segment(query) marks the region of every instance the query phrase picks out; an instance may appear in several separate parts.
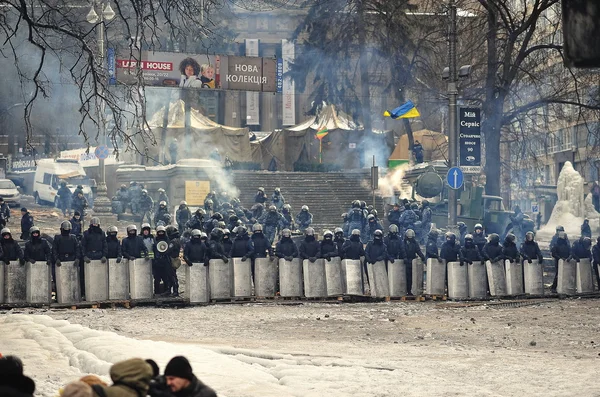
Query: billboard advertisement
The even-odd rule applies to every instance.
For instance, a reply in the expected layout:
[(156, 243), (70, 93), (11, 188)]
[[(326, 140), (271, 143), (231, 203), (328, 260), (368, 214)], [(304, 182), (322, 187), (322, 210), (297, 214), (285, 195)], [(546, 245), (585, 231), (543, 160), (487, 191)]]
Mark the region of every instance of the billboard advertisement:
[(459, 146), (460, 150), (459, 157), (459, 164), (464, 173), (479, 173), (481, 169), (481, 161), (482, 157), (481, 148), (481, 117), (479, 108), (460, 108), (459, 117)]
[[(296, 124), (295, 115), (295, 85), (293, 79), (288, 76), (282, 81), (282, 102), (283, 100), (282, 106), (283, 112), (282, 116), (283, 122), (282, 121), (283, 126), (292, 126)], [(295, 46), (293, 42), (286, 40), (282, 40), (282, 60), (283, 58), (282, 67), (282, 74), (290, 71), (290, 65), (295, 61)]]
[(213, 89), (276, 92), (277, 88), (277, 59), (273, 58), (230, 56), (188, 54), (184, 53), (158, 52), (142, 51), (141, 59), (136, 59), (130, 54), (125, 55), (121, 54), (116, 57), (116, 80), (122, 84), (135, 84), (137, 80), (137, 72), (141, 71), (145, 86), (179, 87), (184, 88)]

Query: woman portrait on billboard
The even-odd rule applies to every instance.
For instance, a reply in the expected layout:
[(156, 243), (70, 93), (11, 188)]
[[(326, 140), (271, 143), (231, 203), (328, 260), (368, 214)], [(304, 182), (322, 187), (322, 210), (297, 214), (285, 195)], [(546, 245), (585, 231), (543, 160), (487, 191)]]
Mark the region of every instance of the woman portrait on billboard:
[(181, 78), (179, 86), (182, 88), (202, 88), (202, 81), (198, 77), (199, 73), (200, 75), (201, 68), (199, 64), (195, 59), (189, 57), (182, 60), (179, 66), (179, 69), (181, 73)]

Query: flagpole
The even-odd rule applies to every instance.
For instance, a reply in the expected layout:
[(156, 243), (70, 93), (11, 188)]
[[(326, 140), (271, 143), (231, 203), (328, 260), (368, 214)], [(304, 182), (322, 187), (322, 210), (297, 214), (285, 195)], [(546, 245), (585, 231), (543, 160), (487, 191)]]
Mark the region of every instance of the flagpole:
[(320, 145), (320, 164), (322, 164), (322, 139), (319, 139)]

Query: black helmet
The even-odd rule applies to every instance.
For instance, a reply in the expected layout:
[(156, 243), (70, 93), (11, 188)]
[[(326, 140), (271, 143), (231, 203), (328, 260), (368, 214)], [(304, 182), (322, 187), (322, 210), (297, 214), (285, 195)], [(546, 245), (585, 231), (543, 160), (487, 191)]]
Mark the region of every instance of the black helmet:
[(430, 238), (435, 239), (437, 240), (439, 233), (437, 229), (431, 229), (428, 235), (429, 237)]
[(489, 235), (489, 242), (493, 244), (498, 244), (500, 240), (499, 235), (495, 233), (493, 233)]
[(515, 242), (514, 241), (516, 240), (516, 236), (514, 234), (510, 233), (509, 232), (506, 236), (505, 241)]
[(60, 229), (66, 231), (70, 231), (71, 229), (71, 223), (68, 221), (63, 221), (60, 226)]
[(237, 230), (236, 233), (241, 236), (243, 236), (247, 234), (247, 230), (246, 226), (242, 225), (238, 225), (240, 226), (237, 226)]
[(565, 230), (563, 226), (559, 225), (556, 228), (556, 232), (564, 232)]
[(67, 186), (66, 180), (65, 182), (64, 180), (60, 182), (60, 185), (63, 187)]
[(418, 204), (416, 203), (412, 203), (410, 206), (411, 209), (413, 210), (417, 210), (418, 208)]
[(452, 232), (446, 232), (445, 236), (446, 240), (448, 240), (455, 241), (456, 239), (456, 235)]
[(223, 236), (223, 231), (222, 229), (217, 227), (218, 228), (214, 228), (211, 232), (211, 239), (221, 240)]

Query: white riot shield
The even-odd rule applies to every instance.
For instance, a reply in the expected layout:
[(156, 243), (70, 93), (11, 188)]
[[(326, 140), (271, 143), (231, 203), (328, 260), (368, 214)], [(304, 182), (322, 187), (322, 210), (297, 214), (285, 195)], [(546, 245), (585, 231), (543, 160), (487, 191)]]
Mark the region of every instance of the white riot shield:
[(593, 292), (594, 288), (594, 282), (593, 284), (591, 261), (587, 259), (580, 259), (580, 262), (576, 264), (576, 289), (579, 294), (589, 293)]
[(64, 262), (61, 262), (61, 266), (56, 266), (55, 270), (56, 280), (56, 292), (57, 302), (60, 304), (66, 304), (77, 303), (81, 301), (81, 295), (79, 275), (80, 270), (79, 266), (75, 266), (73, 261), (68, 261)]
[(325, 264), (323, 259), (318, 259), (313, 263), (306, 259), (303, 262), (304, 289), (306, 298), (314, 298), (327, 297), (327, 292), (325, 268)]
[(490, 291), (490, 295), (495, 297), (500, 296), (506, 296), (506, 278), (504, 265), (503, 261), (494, 262), (486, 261), (486, 267), (489, 286)]
[(208, 268), (210, 297), (212, 299), (226, 299), (231, 297), (232, 285), (231, 267), (229, 263), (225, 263), (220, 259), (211, 259), (209, 262), (209, 270)]
[(341, 258), (339, 257), (332, 257), (330, 261), (325, 260), (325, 270), (326, 276), (327, 296), (339, 296), (343, 294), (343, 288)]
[(129, 268), (125, 260), (122, 260), (121, 263), (117, 263), (117, 258), (108, 259), (108, 300), (125, 300), (129, 298)]
[(424, 266), (422, 260), (418, 257), (412, 260), (412, 284), (411, 291), (413, 295), (423, 295), (423, 285), (424, 279), (423, 275), (424, 271)]
[[(248, 297), (252, 296), (252, 283), (251, 264), (251, 260), (242, 261), (242, 258), (229, 258), (229, 262), (231, 262), (230, 271), (232, 271), (231, 277), (232, 281), (232, 296), (237, 297)], [(255, 263), (255, 273), (256, 271), (256, 261)]]
[(154, 294), (153, 288), (152, 261), (149, 259), (139, 258), (137, 259), (128, 261), (129, 273), (129, 283), (131, 299), (152, 299)]
[(108, 300), (108, 261), (103, 263), (99, 260), (93, 260), (88, 263), (84, 263), (84, 273), (85, 293), (86, 301), (91, 302)]
[(487, 276), (486, 267), (484, 263), (480, 261), (476, 261), (468, 265), (468, 274), (469, 296), (471, 298), (487, 298)]
[(574, 295), (576, 291), (576, 265), (574, 261), (567, 261), (560, 259), (558, 265), (558, 274), (557, 287), (556, 289), (558, 294)]
[(461, 266), (460, 262), (447, 262), (448, 282), (448, 297), (452, 299), (464, 299), (469, 297), (468, 292), (468, 267), (464, 264)]
[(302, 266), (299, 258), (295, 258), (291, 261), (287, 261), (282, 258), (279, 261), (279, 272), (280, 296), (285, 297), (302, 297), (304, 288), (303, 285), (303, 277)]
[(0, 303), (4, 303), (5, 301), (5, 266), (3, 262), (0, 262)]
[(25, 265), (21, 265), (19, 261), (10, 261), (8, 265), (5, 265), (5, 289), (4, 294), (6, 303), (26, 303), (26, 284), (27, 280), (26, 275), (26, 269)]
[(369, 263), (367, 267), (368, 271), (370, 292), (372, 297), (390, 297), (389, 286), (389, 280), (384, 261), (379, 261), (374, 264)]
[(543, 266), (538, 260), (534, 260), (530, 263), (526, 260), (523, 265), (524, 267), (524, 290), (526, 294), (535, 295), (544, 295), (543, 272)]
[(208, 267), (201, 263), (196, 262), (190, 266), (184, 263), (183, 265), (185, 269), (185, 277), (186, 283), (184, 295), (186, 299), (189, 299), (190, 303), (208, 303), (210, 300), (209, 279), (208, 274)]
[(46, 261), (37, 261), (33, 264), (29, 262), (25, 263), (26, 271), (26, 298), (28, 303), (43, 304), (49, 304), (51, 301), (51, 266), (47, 265)]
[(399, 259), (395, 259), (393, 263), (390, 260), (388, 263), (388, 270), (389, 292), (391, 297), (401, 297), (407, 295), (407, 287), (406, 266), (403, 260)]
[(507, 295), (520, 295), (524, 294), (523, 268), (521, 262), (512, 262), (506, 259), (505, 264), (506, 279), (507, 291)]
[(342, 260), (342, 274), (344, 289), (344, 293), (350, 295), (364, 295), (364, 285), (362, 268), (360, 260)]
[(427, 261), (426, 290), (426, 294), (428, 295), (445, 296), (446, 272), (446, 265), (445, 261), (441, 261), (436, 258), (428, 258)]
[(257, 258), (255, 261), (255, 296), (260, 297), (274, 297), (276, 292), (276, 288), (278, 276), (277, 261), (269, 258)]

